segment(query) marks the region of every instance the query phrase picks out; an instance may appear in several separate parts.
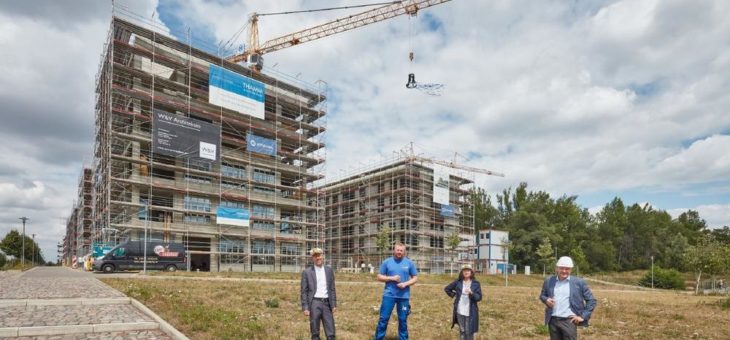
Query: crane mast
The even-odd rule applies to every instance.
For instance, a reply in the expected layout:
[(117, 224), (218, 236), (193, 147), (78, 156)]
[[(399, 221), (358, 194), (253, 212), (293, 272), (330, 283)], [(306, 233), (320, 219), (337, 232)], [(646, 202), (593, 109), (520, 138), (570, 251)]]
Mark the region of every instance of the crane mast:
[(271, 39), (261, 44), (259, 43), (258, 16), (267, 15), (254, 13), (249, 17), (249, 43), (245, 52), (226, 58), (232, 62), (246, 61), (259, 71), (263, 66), (262, 55), (268, 53), (322, 38), (361, 27), (405, 14), (416, 15), (419, 10), (451, 1), (452, 0), (411, 0), (407, 1), (400, 1), (370, 10), (338, 19), (319, 25)]

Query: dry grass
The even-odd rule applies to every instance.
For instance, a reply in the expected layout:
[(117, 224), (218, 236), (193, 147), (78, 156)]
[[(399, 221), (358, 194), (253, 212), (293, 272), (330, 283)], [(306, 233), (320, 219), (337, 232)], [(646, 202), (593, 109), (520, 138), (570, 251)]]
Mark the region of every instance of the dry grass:
[[(194, 339), (309, 339), (307, 318), (300, 312), (299, 299), (298, 274), (234, 274), (242, 280), (212, 281), (203, 278), (211, 275), (195, 275), (197, 279), (177, 278), (173, 280), (143, 279), (103, 279), (106, 283), (135, 298), (140, 300), (185, 334)], [(660, 292), (617, 290), (610, 286), (590, 284), (599, 303), (593, 316), (591, 328), (580, 330), (581, 337), (588, 339), (623, 338), (645, 339), (686, 338), (709, 339), (727, 339), (727, 325), (730, 321), (730, 311), (719, 307), (718, 303), (723, 297), (698, 297), (676, 292)], [(543, 306), (537, 299), (542, 277), (535, 275), (528, 277), (518, 275), (510, 278), (510, 287), (504, 287), (504, 277), (479, 276), (486, 299), (480, 303), (480, 339), (547, 338), (546, 329), (542, 326)], [(338, 339), (367, 339), (372, 337), (377, 320), (382, 286), (366, 274), (338, 274), (338, 310), (335, 316)], [(419, 284), (412, 289), (412, 313), (409, 319), (410, 336), (414, 339), (440, 339), (457, 337), (457, 329), (450, 329), (451, 300), (441, 291), (451, 278), (447, 276), (431, 276), (421, 275)], [(388, 330), (390, 338), (394, 339), (397, 322), (394, 314)]]

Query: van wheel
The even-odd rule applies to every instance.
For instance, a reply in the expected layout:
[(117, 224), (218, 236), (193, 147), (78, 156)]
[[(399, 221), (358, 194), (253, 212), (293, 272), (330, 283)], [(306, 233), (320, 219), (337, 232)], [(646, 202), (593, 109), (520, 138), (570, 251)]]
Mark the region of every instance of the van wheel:
[(168, 265), (165, 269), (166, 271), (170, 272), (174, 272), (178, 269), (177, 268), (175, 265)]
[(110, 264), (105, 264), (107, 265), (102, 266), (102, 271), (105, 273), (113, 273), (115, 270), (114, 266)]

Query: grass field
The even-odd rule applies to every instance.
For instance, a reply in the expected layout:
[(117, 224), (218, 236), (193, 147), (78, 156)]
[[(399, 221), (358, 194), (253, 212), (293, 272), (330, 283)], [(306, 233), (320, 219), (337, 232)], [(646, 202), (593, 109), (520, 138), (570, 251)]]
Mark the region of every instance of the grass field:
[[(167, 276), (154, 275), (147, 278), (123, 279), (102, 278), (104, 282), (126, 294), (141, 301), (182, 332), (194, 339), (309, 339), (308, 320), (300, 311), (298, 274), (285, 273), (259, 274), (244, 273), (218, 274), (194, 274), (186, 273)], [(727, 298), (715, 296), (699, 297), (680, 292), (644, 291), (604, 284), (590, 283), (598, 302), (589, 328), (580, 330), (580, 336), (585, 339), (629, 338), (638, 339), (727, 339), (730, 320), (730, 309), (720, 307), (720, 301)], [(542, 325), (543, 305), (537, 300), (542, 280), (541, 275), (526, 276), (522, 275), (510, 276), (510, 287), (504, 287), (504, 277), (479, 275), (485, 298), (480, 304), (480, 330), (477, 339), (547, 338), (547, 329)], [(382, 284), (375, 282), (373, 276), (362, 274), (337, 274), (338, 311), (335, 315), (338, 339), (367, 339), (372, 337), (378, 316)], [(434, 276), (422, 275), (419, 282), (412, 290), (412, 313), (408, 321), (411, 339), (441, 339), (458, 338), (457, 329), (450, 329), (452, 301), (443, 292), (443, 287), (452, 279), (447, 276)], [(397, 322), (394, 313), (388, 330), (389, 338), (394, 339)]]

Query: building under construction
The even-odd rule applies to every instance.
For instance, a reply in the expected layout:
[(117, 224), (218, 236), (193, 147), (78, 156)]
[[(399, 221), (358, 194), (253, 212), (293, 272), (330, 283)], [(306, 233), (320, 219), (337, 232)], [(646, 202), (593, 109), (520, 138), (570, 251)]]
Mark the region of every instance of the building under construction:
[(407, 246), (408, 257), (415, 262), (421, 273), (439, 273), (458, 269), (458, 263), (472, 260), (474, 249), (474, 221), (468, 195), (474, 181), (453, 168), (453, 164), (411, 155), (403, 155), (389, 161), (381, 162), (357, 173), (329, 183), (321, 188), (324, 192), (326, 236), (326, 250), (330, 263), (338, 269), (351, 268), (356, 272), (372, 266), (376, 269), (383, 257), (391, 256), (393, 242), (401, 242)]
[(66, 233), (63, 239), (61, 261), (66, 265), (71, 265), (71, 262), (75, 256), (82, 256), (90, 252), (92, 242), (93, 220), (92, 210), (93, 206), (92, 193), (93, 185), (92, 181), (93, 175), (92, 169), (88, 167), (83, 167), (78, 183), (77, 197), (74, 201), (71, 214), (66, 221)]
[(205, 271), (300, 271), (307, 262), (306, 251), (324, 241), (318, 194), (310, 184), (323, 177), (324, 149), (323, 137), (326, 106), (324, 86), (309, 85), (281, 75), (257, 72), (195, 46), (191, 38), (184, 42), (126, 18), (114, 16), (97, 77), (93, 182), (94, 242), (112, 244), (127, 240), (144, 240), (182, 243), (186, 247), (190, 269)]

